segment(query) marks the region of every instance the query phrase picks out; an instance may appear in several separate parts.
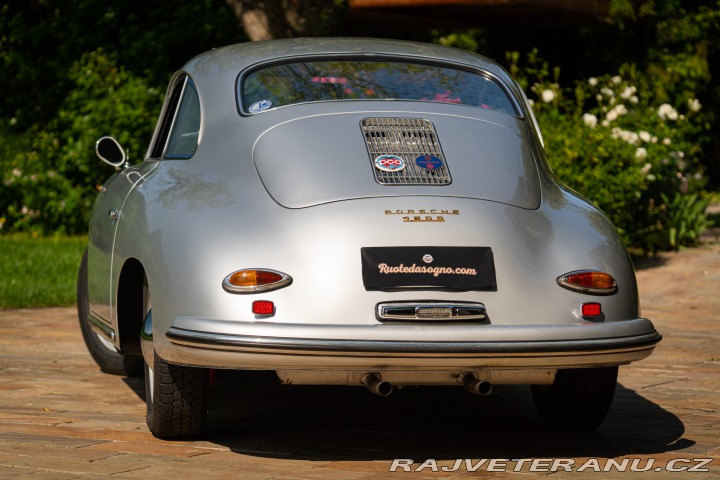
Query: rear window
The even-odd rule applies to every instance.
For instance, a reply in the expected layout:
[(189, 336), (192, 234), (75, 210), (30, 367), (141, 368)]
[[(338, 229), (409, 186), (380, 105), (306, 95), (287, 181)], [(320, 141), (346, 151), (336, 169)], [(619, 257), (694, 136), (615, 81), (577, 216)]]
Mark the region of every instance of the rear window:
[(242, 78), (239, 97), (242, 112), (253, 114), (277, 107), (310, 102), (347, 100), (403, 100), (459, 104), (496, 111), (515, 116), (520, 116), (509, 96), (500, 84), (489, 77), (477, 72), (435, 65), (388, 61), (333, 60), (329, 61), (311, 61), (271, 65), (253, 71)]

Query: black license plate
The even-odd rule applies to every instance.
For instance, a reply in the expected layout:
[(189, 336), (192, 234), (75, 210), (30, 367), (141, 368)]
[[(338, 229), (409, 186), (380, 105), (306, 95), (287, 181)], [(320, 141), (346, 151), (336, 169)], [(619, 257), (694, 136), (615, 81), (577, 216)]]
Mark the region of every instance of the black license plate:
[(493, 254), (490, 247), (413, 247), (365, 247), (361, 249), (363, 283), (367, 290), (408, 289), (496, 290), (496, 281)]

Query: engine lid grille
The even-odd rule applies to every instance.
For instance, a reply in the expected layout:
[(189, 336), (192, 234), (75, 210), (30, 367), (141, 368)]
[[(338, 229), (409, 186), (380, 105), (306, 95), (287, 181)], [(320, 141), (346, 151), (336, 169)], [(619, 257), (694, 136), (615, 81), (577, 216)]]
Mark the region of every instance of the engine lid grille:
[[(429, 120), (416, 118), (366, 118), (361, 121), (361, 125), (377, 182), (384, 185), (447, 185), (451, 183), (451, 177), (433, 125)], [(399, 157), (404, 160), (405, 167), (396, 171), (385, 171), (375, 166), (375, 160), (382, 155), (390, 155)], [(415, 161), (421, 157), (427, 158), (431, 163), (425, 163), (433, 168), (424, 168)]]

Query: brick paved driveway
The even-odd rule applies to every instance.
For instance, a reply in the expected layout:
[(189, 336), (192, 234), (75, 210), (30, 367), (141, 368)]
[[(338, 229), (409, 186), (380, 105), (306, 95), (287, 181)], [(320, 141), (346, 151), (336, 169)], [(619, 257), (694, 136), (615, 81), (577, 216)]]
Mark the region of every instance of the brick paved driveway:
[[(555, 478), (679, 478), (669, 470), (696, 466), (693, 459), (713, 458), (708, 472), (684, 472), (684, 478), (720, 479), (720, 247), (716, 244), (648, 260), (638, 265), (643, 314), (652, 319), (665, 338), (651, 358), (621, 369), (619, 390), (607, 421), (592, 435), (572, 435), (550, 432), (538, 423), (527, 388), (501, 386), (489, 397), (475, 397), (460, 389), (433, 388), (400, 390), (387, 398), (376, 397), (360, 387), (281, 387), (271, 376), (220, 371), (211, 405), (207, 435), (199, 441), (170, 442), (154, 439), (144, 426), (144, 381), (101, 374), (85, 350), (72, 308), (0, 311), (0, 478), (69, 479), (81, 478), (274, 479), (484, 478), (551, 475)], [(529, 472), (531, 461), (521, 464), (522, 473), (491, 473), (484, 463), (476, 472), (468, 471), (481, 459), (536, 459), (536, 472)], [(648, 471), (641, 473), (618, 472), (594, 473), (594, 457), (602, 469), (608, 457)], [(413, 472), (388, 473), (393, 459), (414, 459)], [(582, 472), (563, 470), (569, 462), (587, 466)], [(560, 460), (558, 472), (547, 472), (551, 459)], [(473, 459), (450, 472), (456, 459)], [(519, 463), (511, 461), (505, 469), (512, 471)]]

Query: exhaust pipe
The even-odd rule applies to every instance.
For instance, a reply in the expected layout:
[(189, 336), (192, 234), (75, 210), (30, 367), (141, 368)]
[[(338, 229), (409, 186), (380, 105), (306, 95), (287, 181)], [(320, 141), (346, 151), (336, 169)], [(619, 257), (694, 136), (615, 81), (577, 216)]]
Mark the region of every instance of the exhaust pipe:
[(382, 396), (387, 396), (391, 394), (393, 390), (393, 385), (389, 382), (383, 381), (378, 373), (368, 373), (363, 377), (362, 382), (372, 393)]
[(490, 395), (493, 388), (491, 383), (487, 381), (476, 378), (475, 375), (469, 373), (462, 376), (460, 381), (463, 387), (469, 391), (474, 394), (485, 396)]

